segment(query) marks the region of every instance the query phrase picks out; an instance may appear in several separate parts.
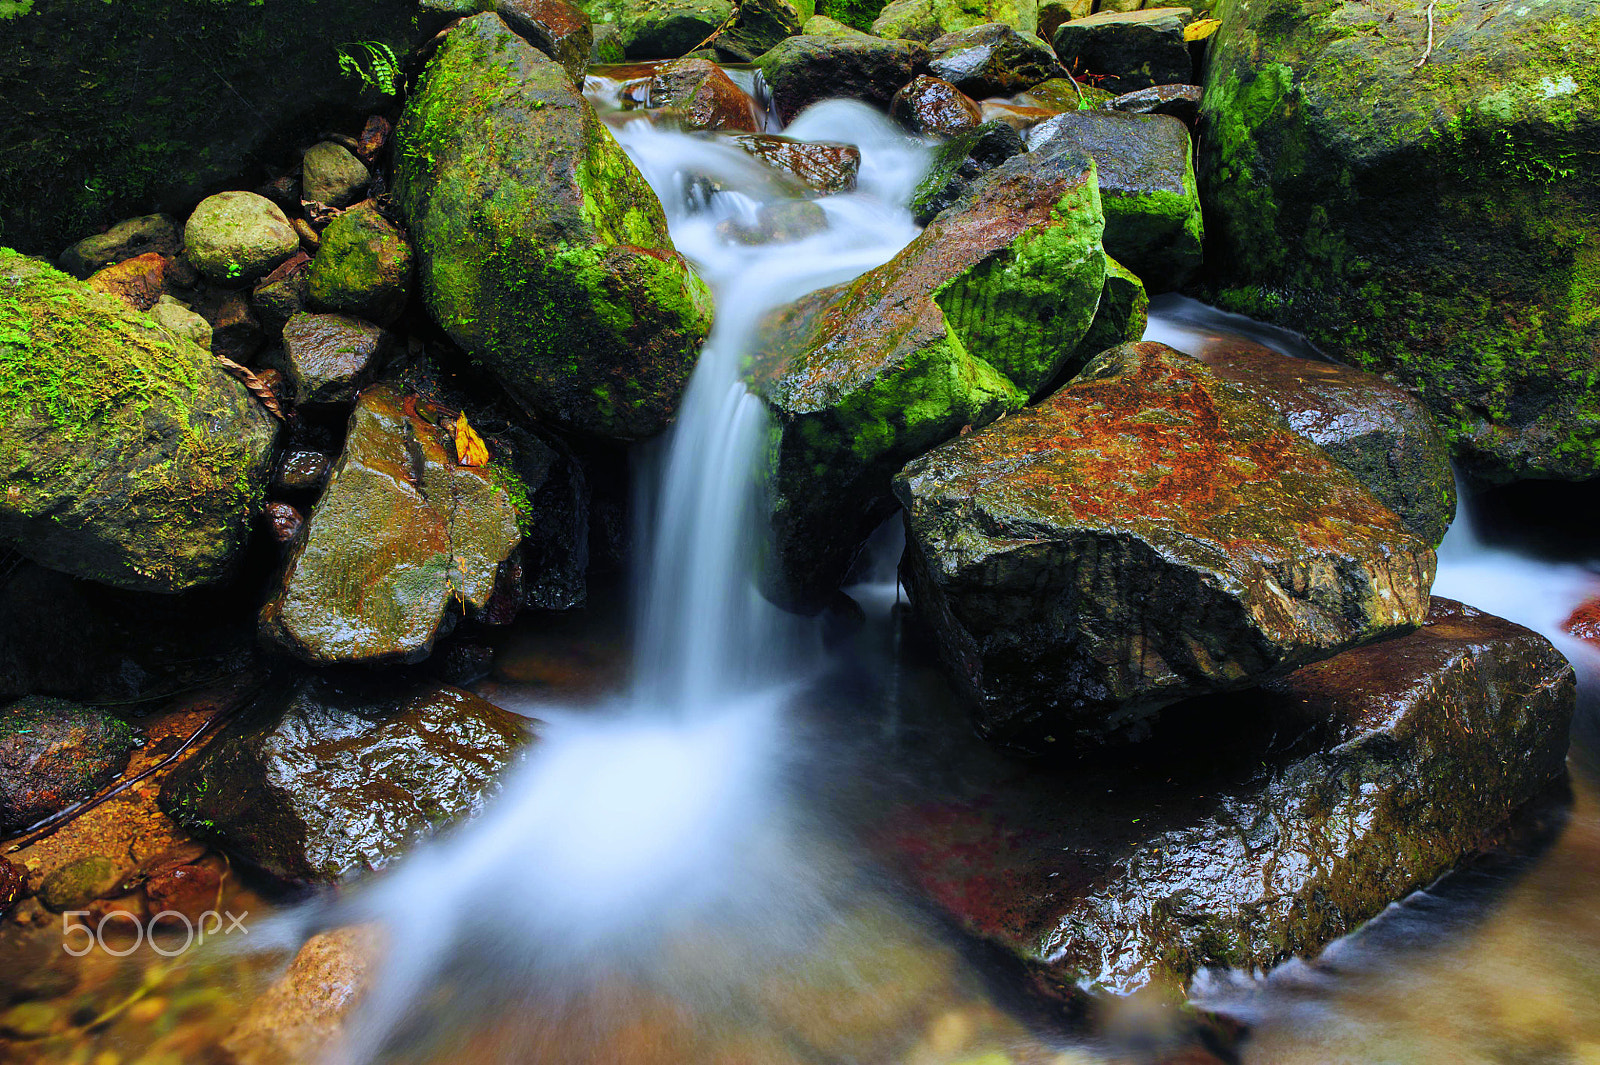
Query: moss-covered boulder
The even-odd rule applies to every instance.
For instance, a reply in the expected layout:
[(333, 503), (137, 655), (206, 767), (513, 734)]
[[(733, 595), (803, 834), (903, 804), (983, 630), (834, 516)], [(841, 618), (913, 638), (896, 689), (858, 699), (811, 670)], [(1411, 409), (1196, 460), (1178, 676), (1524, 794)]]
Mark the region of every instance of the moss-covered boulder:
[(812, 0), (741, 0), (738, 6), (738, 15), (733, 25), (724, 29), (716, 37), (713, 45), (718, 58), (726, 62), (750, 63), (788, 37), (800, 34), (804, 24), (812, 15)]
[(37, 261), (0, 248), (0, 540), (50, 568), (128, 588), (171, 593), (227, 577), (262, 501), (276, 431), (276, 422), (207, 352), (167, 334), (149, 318)]
[(1069, 69), (1098, 77), (1102, 86), (1117, 94), (1157, 85), (1189, 83), (1194, 79), (1193, 65), (1185, 37), (1185, 27), (1193, 15), (1187, 7), (1160, 7), (1141, 10), (1136, 8), (1123, 10), (1109, 9), (1058, 25), (1051, 40), (1058, 57)]
[(246, 191), (227, 191), (205, 198), (191, 214), (184, 227), (185, 258), (209, 280), (225, 284), (246, 284), (261, 279), (299, 249), (299, 238), (281, 209), (265, 197)]
[(1443, 442), (1418, 399), (1380, 377), (1342, 365), (1289, 356), (1246, 340), (1210, 344), (1195, 354), (1218, 375), (1284, 415), (1294, 430), (1312, 440), (1396, 513), (1411, 531), (1432, 545), (1439, 544), (1455, 515), (1456, 497), (1454, 477)]
[(683, 56), (701, 44), (729, 19), (735, 10), (733, 0), (581, 0), (579, 5), (589, 14), (595, 26), (616, 25), (625, 53), (629, 60), (669, 59)]
[(1202, 259), (1203, 220), (1188, 131), (1180, 120), (1167, 115), (1133, 114), (1104, 110), (1071, 110), (1030, 129), (1027, 138), (1031, 150), (1046, 152), (1063, 150), (1087, 152), (1095, 161), (1106, 217), (1105, 250), (1140, 277), (1150, 292), (1157, 293), (1181, 287), (1198, 268)]
[(135, 741), (128, 725), (104, 712), (56, 698), (30, 696), (0, 709), (0, 837), (15, 835), (36, 822), (90, 796), (117, 776), (127, 763)]
[(890, 477), (909, 459), (964, 430), (1019, 407), (1054, 376), (1089, 327), (1106, 273), (1098, 195), (1089, 159), (1060, 154), (1045, 161), (1022, 156), (984, 176), (963, 201), (940, 215), (893, 260), (849, 283), (819, 290), (769, 315), (761, 329), (750, 383), (772, 413), (775, 425), (767, 477), (767, 504), (774, 554), (763, 576), (768, 594), (781, 603), (812, 609), (836, 589), (868, 534), (893, 511)]
[(1031, 33), (1022, 33), (1006, 23), (989, 23), (945, 34), (929, 43), (929, 68), (934, 75), (952, 84), (973, 97), (1009, 96), (1061, 74), (1061, 68), (1050, 46)]
[(1434, 10), (1434, 46), (1424, 63), (1429, 28), (1421, 2), (1394, 10), (1363, 2), (1230, 5), (1211, 45), (1200, 166), (1213, 238), (1215, 297), (1223, 305), (1303, 330), (1322, 350), (1362, 368), (1382, 372), (1423, 397), (1467, 472), (1491, 481), (1527, 477), (1582, 479), (1600, 473), (1600, 394), (1593, 385), (1600, 366), (1600, 172), (1591, 155), (1600, 139), (1600, 10), (1588, 0), (1556, 0), (1508, 6), (1484, 0)]
[(971, 742), (947, 721), (924, 721), (931, 698), (906, 698), (899, 724), (944, 742), (925, 754), (927, 799), (890, 812), (878, 838), (930, 901), (968, 928), (1049, 967), (1063, 983), (1127, 994), (1152, 984), (1180, 989), (1205, 967), (1257, 970), (1314, 952), (1477, 852), (1516, 811), (1561, 778), (1575, 693), (1571, 668), (1545, 639), (1527, 629), (1447, 600), (1434, 599), (1424, 625), (1413, 633), (1335, 656), (1258, 690), (1173, 707), (1151, 741), (1121, 756), (1027, 765)]
[(253, 867), (289, 882), (346, 883), (385, 865), (429, 835), (479, 814), (519, 750), (531, 739), (530, 722), (457, 688), (407, 687), (362, 676), (351, 681), (304, 680), (271, 688), (231, 721), (201, 753), (168, 776), (160, 794), (161, 807), (190, 833), (212, 840)]
[(275, 594), (262, 610), (259, 632), (268, 644), (313, 665), (414, 662), (428, 656), (438, 635), (453, 625), (461, 610), (482, 610), (493, 593), (499, 568), (520, 542), (517, 510), (498, 467), (458, 465), (456, 445), (446, 434), (455, 421), (423, 399), (384, 384), (364, 391), (350, 419), (344, 451), (324, 492), (290, 550)]
[(786, 39), (756, 61), (770, 90), (780, 120), (786, 124), (808, 106), (819, 101), (836, 98), (856, 99), (885, 110), (897, 91), (909, 81), (928, 56), (925, 47), (906, 40), (887, 40), (865, 35), (797, 36)]
[(974, 181), (982, 175), (1026, 151), (1024, 141), (1016, 129), (1004, 122), (990, 121), (954, 135), (935, 149), (927, 172), (914, 190), (909, 206), (917, 224), (925, 225), (942, 211), (960, 202)]
[(1005, 23), (1021, 33), (1034, 34), (1037, 30), (1037, 0), (890, 0), (881, 9), (871, 25), (871, 32), (884, 38), (901, 38), (929, 43), (942, 35), (992, 23)]
[(369, 201), (342, 213), (324, 229), (316, 255), (305, 275), (306, 294), (318, 309), (349, 314), (383, 324), (392, 324), (404, 311), (412, 288), (413, 254), (405, 235)]
[(1105, 281), (1099, 304), (1090, 328), (1061, 371), (1061, 383), (1074, 376), (1095, 356), (1114, 347), (1142, 339), (1148, 323), (1149, 297), (1139, 277), (1108, 255)]
[[(511, 30), (561, 65), (575, 86), (581, 87), (596, 46), (594, 27), (590, 17), (585, 11), (563, 0), (418, 0), (419, 22), (430, 37), (454, 20), (490, 11), (497, 14)], [(620, 44), (620, 27), (608, 23), (608, 29)], [(616, 62), (625, 58), (618, 54)]]
[(515, 398), (540, 415), (579, 431), (631, 441), (660, 432), (671, 418), (710, 323), (711, 301), (707, 288), (671, 244), (660, 202), (561, 67), (515, 35), (494, 14), (484, 13), (460, 23), (443, 42), (427, 68), (397, 128), (396, 194), (415, 247), (422, 294), (429, 311), (455, 342), (485, 365)]
[(936, 631), (942, 658), (972, 705), (980, 732), (998, 741), (1033, 748), (1139, 737), (1159, 708), (1189, 696), (1248, 687), (1365, 642), (1406, 632), (1424, 619), (1435, 563), (1432, 546), (1407, 530), (1396, 515), (1273, 410), (1223, 381), (1196, 360), (1157, 343), (1138, 342), (1108, 350), (1049, 399), (913, 460), (895, 479), (895, 492), (906, 509), (908, 544), (904, 567), (914, 604)]

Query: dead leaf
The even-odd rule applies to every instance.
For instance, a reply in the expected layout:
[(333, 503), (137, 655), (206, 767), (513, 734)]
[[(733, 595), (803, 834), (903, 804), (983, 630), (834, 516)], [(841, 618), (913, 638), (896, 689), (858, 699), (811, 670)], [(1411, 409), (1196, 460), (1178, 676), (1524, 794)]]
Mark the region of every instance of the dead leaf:
[(243, 383), (249, 392), (260, 401), (272, 415), (280, 420), (285, 420), (285, 416), (274, 392), (261, 378), (248, 368), (221, 355), (215, 355), (217, 359), (229, 373)]
[(458, 466), (479, 467), (486, 465), (489, 460), (489, 453), (486, 444), (470, 425), (464, 412), (458, 416), (455, 425), (455, 442)]
[(1222, 22), (1217, 19), (1200, 19), (1190, 24), (1184, 28), (1184, 41), (1189, 42), (1203, 40), (1215, 33)]

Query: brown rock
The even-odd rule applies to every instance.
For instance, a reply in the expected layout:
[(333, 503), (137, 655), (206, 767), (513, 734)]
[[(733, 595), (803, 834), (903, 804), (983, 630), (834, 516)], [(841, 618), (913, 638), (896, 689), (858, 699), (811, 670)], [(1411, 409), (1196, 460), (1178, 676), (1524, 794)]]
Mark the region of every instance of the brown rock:
[(913, 132), (948, 136), (977, 126), (983, 121), (981, 108), (977, 103), (950, 83), (928, 75), (919, 75), (895, 95), (890, 105), (890, 115)]
[(147, 913), (153, 917), (164, 912), (178, 913), (195, 922), (203, 914), (218, 907), (223, 883), (223, 866), (219, 857), (194, 861), (164, 863), (153, 871), (144, 885)]
[(765, 164), (797, 179), (807, 188), (826, 195), (855, 189), (861, 159), (860, 151), (856, 146), (829, 142), (805, 142), (771, 134), (745, 134), (732, 137), (736, 145)]
[(303, 449), (291, 449), (284, 452), (273, 480), (273, 488), (277, 491), (287, 493), (319, 493), (326, 483), (332, 464), (332, 458), (325, 453)]
[(387, 146), (393, 131), (392, 122), (380, 115), (369, 116), (357, 141), (355, 153), (359, 159), (370, 167), (375, 166), (379, 157)]
[(215, 354), (242, 364), (248, 364), (260, 350), (266, 339), (265, 331), (251, 309), (249, 297), (243, 292), (227, 293), (222, 301), (208, 312), (202, 307), (195, 308), (211, 321), (213, 330), (211, 351)]
[(1061, 113), (1052, 109), (1007, 103), (1003, 101), (991, 100), (980, 104), (982, 122), (999, 121), (1019, 131), (1025, 131)]
[(339, 1044), (344, 1022), (366, 992), (381, 950), (381, 935), (374, 926), (354, 926), (316, 935), (306, 942), (281, 978), (253, 1004), (221, 1044), (235, 1065), (291, 1065), (324, 1058)]
[(149, 252), (119, 262), (98, 271), (87, 280), (88, 287), (118, 297), (138, 311), (148, 311), (166, 291), (167, 283), (168, 259), (158, 252)]
[(581, 88), (590, 59), (594, 36), (591, 20), (586, 12), (561, 0), (497, 0), (493, 8), (510, 28), (525, 40), (560, 64), (576, 87)]
[(288, 320), (305, 309), (309, 297), (307, 268), (313, 259), (304, 251), (299, 251), (256, 286), (251, 297), (252, 310), (266, 329), (272, 332), (280, 332)]
[(282, 545), (287, 545), (295, 539), (303, 525), (304, 520), (299, 510), (289, 503), (281, 501), (272, 501), (265, 506), (264, 518), (275, 541)]
[(169, 258), (177, 256), (183, 247), (182, 231), (174, 220), (165, 214), (153, 214), (119, 222), (104, 233), (81, 240), (64, 251), (58, 260), (61, 269), (82, 280), (103, 269), (128, 259), (150, 253), (156, 253)]
[(1600, 646), (1600, 596), (1588, 598), (1572, 612), (1563, 624), (1563, 629), (1573, 636), (1591, 643)]
[(360, 389), (369, 383), (397, 345), (396, 337), (375, 324), (345, 314), (314, 314), (300, 313), (290, 319), (283, 329), (284, 370), (291, 388), (294, 406), (309, 412), (328, 412), (353, 404)]
[(708, 60), (687, 58), (670, 61), (659, 65), (650, 79), (647, 90), (647, 106), (670, 109), (683, 128), (694, 130), (723, 130), (752, 133), (759, 132), (763, 124), (755, 101), (729, 78), (721, 68)]
[(0, 858), (0, 917), (4, 914), (27, 893), (27, 878), (23, 869), (4, 858)]

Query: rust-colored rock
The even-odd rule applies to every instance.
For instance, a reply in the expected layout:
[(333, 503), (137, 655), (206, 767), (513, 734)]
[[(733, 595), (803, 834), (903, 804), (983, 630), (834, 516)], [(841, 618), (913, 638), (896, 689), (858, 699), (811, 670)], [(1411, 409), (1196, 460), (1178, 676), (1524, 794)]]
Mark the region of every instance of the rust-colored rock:
[(769, 134), (734, 135), (733, 140), (737, 146), (763, 163), (794, 178), (813, 191), (825, 194), (852, 191), (855, 187), (861, 159), (860, 151), (856, 146), (830, 142), (806, 142)]
[(895, 95), (890, 105), (890, 115), (913, 132), (949, 136), (977, 126), (982, 122), (982, 110), (977, 103), (950, 83), (928, 75), (919, 75)]
[(1572, 612), (1563, 624), (1564, 630), (1575, 637), (1600, 646), (1600, 596), (1595, 596), (1584, 601)]
[(282, 545), (288, 545), (295, 539), (303, 525), (304, 519), (300, 511), (290, 503), (279, 501), (274, 501), (267, 504), (264, 511), (264, 520), (274, 541)]
[(167, 290), (168, 258), (157, 252), (148, 252), (122, 261), (98, 271), (89, 278), (87, 283), (90, 288), (120, 298), (137, 311), (148, 311)]
[(250, 1007), (221, 1045), (234, 1065), (285, 1065), (321, 1059), (339, 1044), (345, 1020), (365, 995), (381, 951), (381, 935), (374, 926), (353, 926), (315, 935), (304, 944), (282, 977)]
[(659, 64), (647, 86), (647, 107), (668, 108), (681, 127), (692, 130), (722, 130), (753, 133), (760, 131), (763, 123), (756, 103), (716, 64), (704, 59), (686, 58)]
[(358, 138), (355, 153), (359, 159), (370, 167), (377, 164), (379, 157), (387, 146), (393, 131), (393, 125), (388, 119), (380, 115), (374, 115), (368, 117)]
[(590, 16), (583, 10), (562, 0), (497, 0), (493, 8), (511, 30), (554, 60), (564, 69), (575, 86), (581, 87), (590, 61), (594, 35)]
[(991, 100), (980, 103), (982, 122), (996, 121), (1004, 123), (1019, 131), (1026, 131), (1046, 120), (1054, 117), (1061, 112), (1052, 109), (1008, 103), (1003, 101)]

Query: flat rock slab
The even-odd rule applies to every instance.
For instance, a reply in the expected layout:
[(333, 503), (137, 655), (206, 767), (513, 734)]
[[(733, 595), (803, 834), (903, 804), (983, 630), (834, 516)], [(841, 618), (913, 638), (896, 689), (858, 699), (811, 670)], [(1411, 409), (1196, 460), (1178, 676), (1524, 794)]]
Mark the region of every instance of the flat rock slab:
[(1519, 807), (1561, 778), (1575, 693), (1572, 669), (1544, 638), (1522, 627), (1447, 600), (1434, 599), (1425, 625), (1409, 635), (1342, 653), (1256, 691), (1172, 707), (1152, 742), (1117, 757), (1059, 766), (1016, 762), (940, 728), (947, 749), (931, 752), (926, 804), (892, 815), (878, 840), (916, 887), (965, 926), (1049, 965), (1068, 983), (1126, 994), (1152, 983), (1183, 986), (1204, 966), (1264, 968), (1317, 949), (1470, 856)]
[(974, 707), (979, 730), (995, 740), (1030, 747), (1138, 737), (1159, 707), (1193, 695), (1244, 688), (1368, 641), (1405, 632), (1424, 620), (1435, 566), (1434, 552), (1346, 470), (1292, 429), (1282, 416), (1166, 345), (1140, 341), (1103, 352), (1068, 387), (988, 428), (963, 436), (908, 464), (894, 482), (905, 511), (909, 542), (903, 567), (915, 605), (937, 631), (944, 659)]

